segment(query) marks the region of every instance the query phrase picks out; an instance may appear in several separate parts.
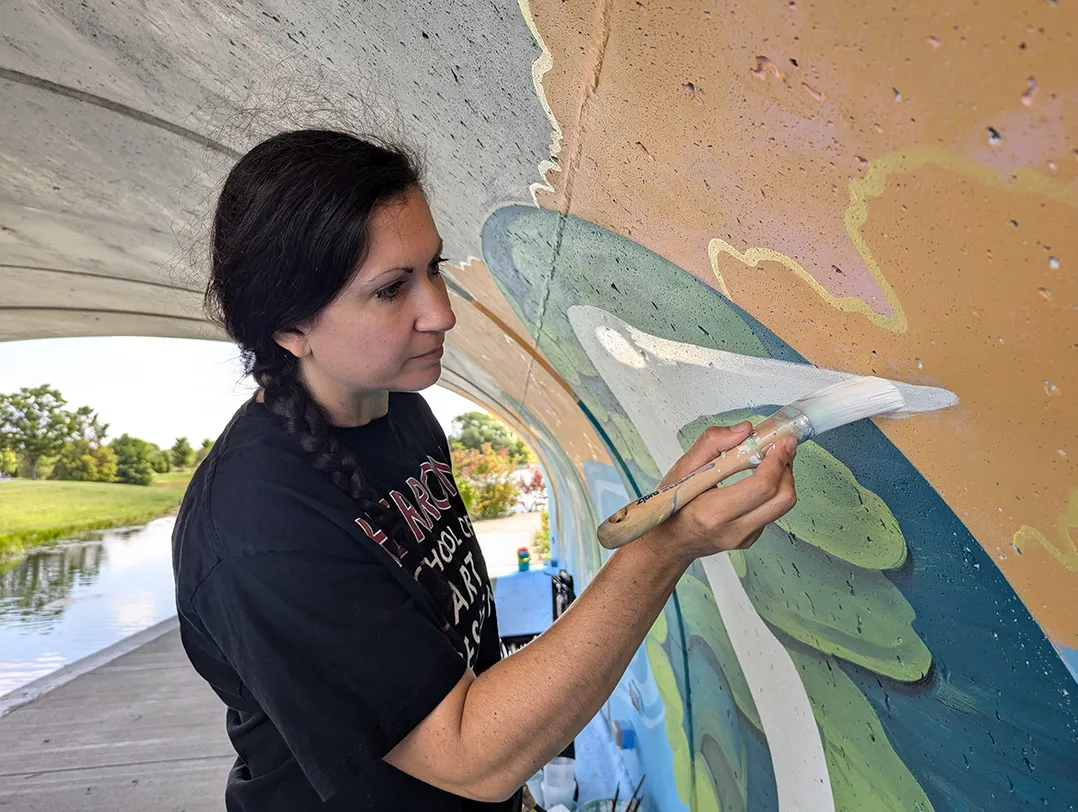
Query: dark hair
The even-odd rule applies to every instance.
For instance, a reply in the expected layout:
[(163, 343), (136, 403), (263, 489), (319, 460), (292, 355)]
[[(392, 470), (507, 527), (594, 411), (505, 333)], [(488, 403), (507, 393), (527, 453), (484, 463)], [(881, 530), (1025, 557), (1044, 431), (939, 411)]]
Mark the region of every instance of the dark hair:
[(336, 437), (325, 409), (315, 401), (299, 376), (297, 359), (273, 340), (276, 333), (313, 320), (351, 280), (367, 254), (369, 217), (380, 206), (395, 202), (421, 184), (417, 160), (403, 148), (328, 130), (302, 130), (282, 133), (260, 143), (243, 156), (228, 174), (216, 206), (211, 239), (211, 273), (204, 300), (209, 314), (239, 346), (246, 370), (264, 391), (263, 402), (285, 431), (295, 438), (310, 462), (357, 502), (370, 521), (406, 551), (413, 569), (420, 566), (419, 581), (446, 610), (451, 592), (442, 572), (423, 565), (419, 546), (401, 516), (380, 503), (380, 495), (369, 486), (352, 453)]

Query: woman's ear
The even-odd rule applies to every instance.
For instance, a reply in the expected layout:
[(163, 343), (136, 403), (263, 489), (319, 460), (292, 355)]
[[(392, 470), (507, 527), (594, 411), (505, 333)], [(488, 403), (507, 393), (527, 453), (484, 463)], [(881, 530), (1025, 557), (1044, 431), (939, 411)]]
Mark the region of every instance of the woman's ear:
[(307, 331), (299, 327), (295, 327), (279, 331), (273, 335), (274, 341), (281, 347), (298, 359), (307, 356), (311, 352), (307, 335)]

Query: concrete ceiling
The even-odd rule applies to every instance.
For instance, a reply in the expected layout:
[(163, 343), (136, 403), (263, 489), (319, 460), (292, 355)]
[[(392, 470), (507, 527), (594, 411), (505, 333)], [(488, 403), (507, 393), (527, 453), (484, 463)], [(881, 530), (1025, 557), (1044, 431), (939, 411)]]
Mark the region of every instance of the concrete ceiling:
[(219, 336), (201, 313), (206, 227), (217, 184), (241, 152), (271, 132), (300, 126), (325, 125), (400, 134), (427, 153), (429, 194), (452, 260), (478, 254), (478, 233), (487, 213), (506, 202), (529, 202), (537, 164), (549, 154), (550, 124), (537, 98), (530, 67), (539, 50), (515, 3), (335, 3), (322, 1), (259, 4), (175, 3), (164, 4), (29, 2), (5, 7), (0, 55), (0, 169), (6, 182), (0, 188), (0, 340), (85, 335)]

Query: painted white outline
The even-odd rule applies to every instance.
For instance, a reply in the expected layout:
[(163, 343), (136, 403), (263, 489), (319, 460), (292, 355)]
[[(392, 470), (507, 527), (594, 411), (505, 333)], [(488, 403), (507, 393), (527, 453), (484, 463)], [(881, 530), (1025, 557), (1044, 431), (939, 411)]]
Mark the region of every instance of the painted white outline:
[[(597, 371), (627, 413), (660, 469), (665, 471), (684, 453), (676, 435), (680, 428), (703, 415), (760, 405), (789, 403), (824, 386), (856, 375), (773, 359), (747, 356), (664, 339), (639, 330), (602, 309), (575, 305), (566, 311), (574, 332)], [(709, 583), (761, 719), (773, 763), (780, 811), (824, 812), (835, 808), (822, 740), (805, 687), (787, 651), (756, 612), (727, 554), (718, 554), (702, 560)], [(897, 383), (907, 401), (907, 411), (922, 411), (953, 405), (958, 399), (948, 390)]]

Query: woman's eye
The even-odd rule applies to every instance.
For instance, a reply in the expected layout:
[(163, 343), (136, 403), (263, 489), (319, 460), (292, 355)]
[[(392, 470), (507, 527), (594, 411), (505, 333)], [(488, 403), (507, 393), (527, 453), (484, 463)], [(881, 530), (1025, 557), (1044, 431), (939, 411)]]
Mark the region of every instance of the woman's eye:
[(430, 267), (433, 272), (437, 274), (441, 274), (441, 265), (449, 261), (444, 257), (438, 257), (432, 262)]
[(400, 289), (403, 285), (403, 281), (398, 281), (376, 292), (376, 297), (384, 301), (390, 301), (396, 298), (400, 295)]

